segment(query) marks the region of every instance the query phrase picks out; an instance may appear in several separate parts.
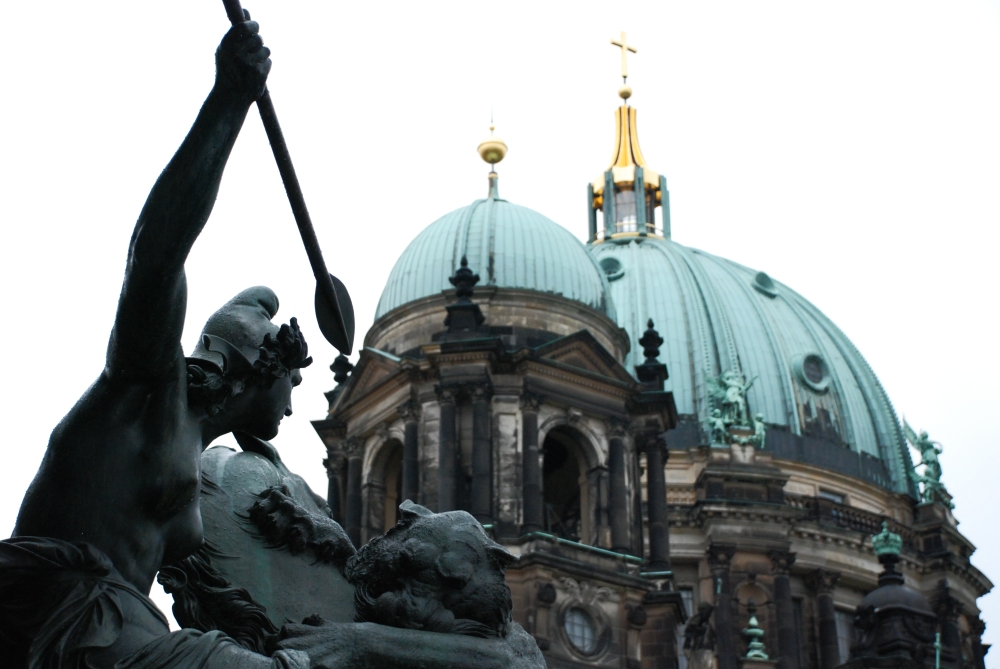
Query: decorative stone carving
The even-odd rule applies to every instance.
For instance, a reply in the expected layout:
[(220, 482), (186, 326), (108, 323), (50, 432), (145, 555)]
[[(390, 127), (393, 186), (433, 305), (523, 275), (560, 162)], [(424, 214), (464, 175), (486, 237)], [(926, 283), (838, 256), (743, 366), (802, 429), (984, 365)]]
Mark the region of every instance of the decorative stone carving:
[(743, 634), (748, 642), (748, 648), (746, 656), (746, 660), (766, 660), (770, 659), (765, 651), (765, 647), (762, 641), (765, 633), (760, 627), (756, 615), (756, 606), (753, 599), (749, 599), (747, 606), (749, 617), (748, 626), (743, 630)]
[(353, 436), (348, 438), (343, 442), (342, 451), (347, 458), (360, 457), (364, 454), (364, 439), (357, 436)]
[(776, 575), (788, 575), (791, 567), (794, 563), (796, 558), (796, 554), (785, 551), (777, 551), (771, 551), (768, 555), (772, 564), (772, 572)]
[(421, 408), (419, 404), (413, 401), (409, 401), (397, 407), (397, 413), (401, 420), (408, 422), (419, 421), (421, 413)]
[(521, 400), (522, 410), (524, 411), (537, 413), (541, 404), (542, 404), (544, 400), (543, 396), (529, 391), (524, 391), (521, 396)]

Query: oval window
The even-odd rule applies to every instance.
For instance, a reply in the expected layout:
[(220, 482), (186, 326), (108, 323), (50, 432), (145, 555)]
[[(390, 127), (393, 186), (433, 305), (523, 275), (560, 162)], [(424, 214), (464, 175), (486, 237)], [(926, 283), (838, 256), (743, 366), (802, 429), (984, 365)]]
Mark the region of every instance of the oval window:
[(798, 356), (793, 360), (793, 368), (796, 375), (807, 387), (818, 393), (824, 393), (828, 390), (830, 382), (830, 372), (825, 360), (817, 354), (811, 353)]
[(592, 616), (582, 609), (574, 607), (567, 612), (565, 620), (565, 630), (570, 641), (576, 649), (586, 654), (593, 653), (597, 647), (597, 628)]
[(612, 257), (608, 257), (602, 259), (599, 263), (606, 276), (609, 281), (614, 281), (622, 277), (624, 273), (624, 269), (620, 261)]

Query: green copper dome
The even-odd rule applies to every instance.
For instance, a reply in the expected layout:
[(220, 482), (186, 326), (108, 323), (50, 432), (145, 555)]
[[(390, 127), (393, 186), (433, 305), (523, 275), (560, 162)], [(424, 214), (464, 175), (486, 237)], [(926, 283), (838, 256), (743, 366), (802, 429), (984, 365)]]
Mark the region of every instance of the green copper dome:
[[(730, 369), (755, 382), (746, 394), (749, 412), (763, 414), (768, 427), (767, 443), (786, 450), (784, 456), (851, 473), (897, 491), (912, 494), (911, 461), (893, 408), (879, 381), (853, 344), (821, 311), (786, 286), (757, 271), (655, 235), (619, 237), (587, 247), (607, 275), (619, 325), (627, 330), (634, 344), (641, 336), (650, 317), (664, 340), (659, 359), (668, 365), (670, 377), (665, 388), (673, 392), (678, 412), (688, 425), (687, 442), (707, 444), (706, 426), (711, 408), (708, 390), (713, 378)], [(642, 350), (634, 345), (625, 362), (630, 371), (642, 361)]]
[(603, 312), (614, 320), (615, 312), (606, 292), (608, 284), (601, 270), (582, 244), (567, 230), (539, 213), (492, 196), (443, 216), (425, 229), (413, 240), (397, 261), (390, 274), (376, 310), (376, 319), (410, 302), (451, 288), (448, 279), (458, 267), (463, 256), (467, 257), (469, 267), (482, 277), (478, 285), (526, 289), (555, 294), (580, 302)]

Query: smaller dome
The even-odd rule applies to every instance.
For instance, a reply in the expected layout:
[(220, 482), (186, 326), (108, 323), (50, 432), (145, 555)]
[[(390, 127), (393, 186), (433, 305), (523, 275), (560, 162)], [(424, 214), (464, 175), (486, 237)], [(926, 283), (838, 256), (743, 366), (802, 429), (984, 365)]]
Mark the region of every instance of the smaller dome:
[(536, 211), (516, 205), (492, 195), (491, 196), (445, 215), (424, 229), (410, 244), (397, 261), (389, 277), (376, 310), (376, 320), (393, 310), (410, 302), (452, 288), (448, 280), (466, 255), (469, 268), (483, 277), (477, 288), (489, 286), (525, 289), (560, 295), (598, 310), (614, 320), (615, 311), (607, 292), (608, 284), (604, 273), (582, 243), (569, 231)]

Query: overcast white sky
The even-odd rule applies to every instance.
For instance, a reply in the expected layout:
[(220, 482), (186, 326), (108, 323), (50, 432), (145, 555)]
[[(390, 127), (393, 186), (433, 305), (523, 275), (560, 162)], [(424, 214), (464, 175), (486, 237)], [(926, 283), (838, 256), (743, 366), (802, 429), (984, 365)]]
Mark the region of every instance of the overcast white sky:
[[(491, 109), (511, 152), (499, 167), (501, 195), (545, 214), (583, 239), (586, 233), (585, 187), (610, 160), (619, 60), (608, 40), (624, 29), (639, 51), (629, 65), (643, 151), (651, 166), (669, 177), (675, 240), (768, 272), (812, 300), (852, 338), (883, 382), (898, 411), (944, 444), (943, 469), (964, 534), (979, 546), (973, 562), (989, 576), (1000, 579), (1000, 538), (995, 524), (1000, 456), (997, 444), (997, 229), (1000, 222), (1000, 4), (997, 0), (784, 2), (340, 2), (257, 0), (247, 4), (274, 54), (270, 88), (331, 270), (345, 281), (354, 298), (362, 340), (393, 262), (418, 232), (441, 215), (486, 194), (486, 168), (474, 150), (487, 131)], [(183, 137), (213, 81), (213, 52), (227, 25), (221, 2), (206, 0), (64, 2), (9, 2), (3, 12), (6, 67), (0, 117), (4, 134), (0, 179), (0, 279), (6, 288), (2, 347), (6, 371), (0, 400), (7, 452), (0, 477), (0, 535), (8, 534), (52, 428), (101, 371), (132, 226), (152, 183)], [(324, 491), (323, 447), (308, 421), (324, 417), (333, 351), (317, 332), (311, 304), (314, 284), (261, 125), (253, 109), (229, 164), (213, 216), (188, 261), (189, 315), (184, 344), (190, 350), (207, 315), (247, 285), (268, 284), (282, 297), (281, 321), (298, 315), (317, 362), (307, 373), (276, 444), (291, 468)], [(1000, 643), (1000, 596), (982, 599), (989, 643)]]

